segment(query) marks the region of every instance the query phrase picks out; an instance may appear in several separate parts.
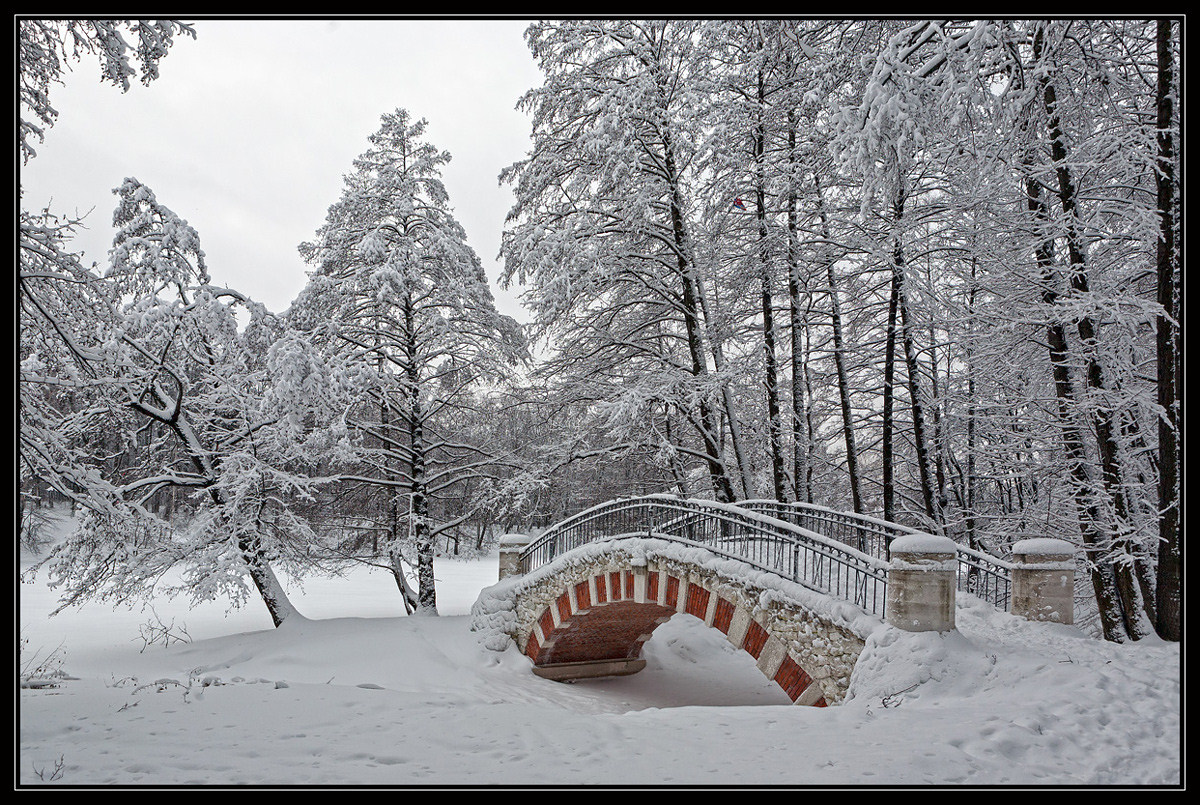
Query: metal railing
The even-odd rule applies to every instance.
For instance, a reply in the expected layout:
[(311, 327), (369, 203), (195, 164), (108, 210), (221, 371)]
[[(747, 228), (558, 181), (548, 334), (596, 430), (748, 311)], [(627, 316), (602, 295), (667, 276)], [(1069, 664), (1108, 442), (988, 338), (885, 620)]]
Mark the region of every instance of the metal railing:
[(759, 511), (705, 500), (688, 500), (666, 495), (651, 495), (612, 501), (587, 509), (551, 527), (522, 551), (518, 560), (521, 573), (527, 573), (564, 553), (588, 543), (618, 537), (652, 537), (698, 546), (724, 557), (740, 560), (758, 569), (778, 575), (813, 590), (847, 600), (876, 615), (885, 614), (887, 562), (838, 540)]
[(885, 560), (889, 558), (888, 545), (894, 538), (904, 535), (922, 533), (914, 529), (863, 515), (835, 510), (802, 502), (786, 503), (768, 499), (739, 501), (737, 505), (752, 511), (756, 511), (810, 530), (844, 543), (872, 556)]
[(957, 577), (957, 586), (959, 590), (969, 592), (1005, 611), (1009, 611), (1011, 599), (1012, 575), (1012, 564), (998, 559), (988, 554), (962, 546), (957, 546), (957, 555), (959, 566)]
[[(851, 546), (871, 556), (885, 560), (890, 559), (889, 544), (895, 538), (906, 535), (925, 533), (916, 529), (860, 514), (835, 510), (813, 504), (798, 502), (785, 503), (770, 499), (739, 501), (738, 506), (812, 531)], [(963, 546), (957, 546), (958, 562), (957, 589), (969, 592), (1003, 610), (1008, 611), (1011, 595), (1011, 564), (985, 553)]]

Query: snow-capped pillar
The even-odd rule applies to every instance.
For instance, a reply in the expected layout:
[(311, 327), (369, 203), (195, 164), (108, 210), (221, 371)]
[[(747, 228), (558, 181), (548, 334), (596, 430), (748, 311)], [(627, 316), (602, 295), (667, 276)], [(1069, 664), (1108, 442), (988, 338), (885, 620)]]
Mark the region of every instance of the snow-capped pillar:
[(1044, 538), (1020, 540), (1013, 545), (1013, 559), (1011, 613), (1033, 620), (1073, 624), (1074, 574), (1074, 546), (1063, 540)]
[(955, 543), (947, 537), (914, 533), (892, 540), (890, 548), (891, 560), (887, 576), (886, 620), (895, 627), (908, 631), (950, 631), (955, 629), (955, 609), (956, 577), (958, 565)]
[(506, 534), (500, 539), (499, 548), (499, 580), (511, 577), (523, 575), (519, 564), (520, 553), (529, 545), (533, 538), (527, 535), (519, 534)]

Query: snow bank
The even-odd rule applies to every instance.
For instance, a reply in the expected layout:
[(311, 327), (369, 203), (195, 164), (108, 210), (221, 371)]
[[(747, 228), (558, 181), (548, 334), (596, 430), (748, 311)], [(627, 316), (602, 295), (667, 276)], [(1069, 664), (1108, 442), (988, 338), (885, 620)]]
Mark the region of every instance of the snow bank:
[[(746, 654), (695, 618), (671, 618), (645, 645), (646, 670), (629, 677), (562, 684), (536, 677), (515, 647), (492, 651), (470, 627), (503, 615), (503, 602), (520, 580), (497, 583), (498, 557), (473, 562), (437, 561), (440, 618), (405, 617), (389, 574), (365, 569), (341, 579), (313, 579), (291, 594), (306, 619), (273, 630), (261, 607), (228, 613), (223, 605), (188, 608), (180, 602), (154, 602), (161, 618), (186, 620), (193, 642), (142, 648), (136, 628), (140, 616), (93, 604), (46, 619), (57, 602), (43, 575), (20, 586), (20, 624), (33, 649), (62, 647), (64, 677), (58, 687), (20, 690), (15, 780), (19, 786), (665, 786), (1178, 786), (1182, 783), (1181, 646), (1150, 639), (1123, 646), (1092, 639), (1073, 626), (1025, 622), (960, 593), (954, 634), (905, 633), (886, 627), (872, 629), (851, 682), (851, 696), (836, 708), (795, 707)], [(643, 549), (681, 557), (695, 549), (646, 541)]]

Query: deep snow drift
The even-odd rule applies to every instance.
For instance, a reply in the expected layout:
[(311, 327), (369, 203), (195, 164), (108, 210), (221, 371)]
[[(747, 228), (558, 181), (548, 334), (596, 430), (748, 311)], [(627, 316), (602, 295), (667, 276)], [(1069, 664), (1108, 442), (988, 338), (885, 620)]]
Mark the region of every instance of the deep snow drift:
[[(1027, 623), (971, 598), (960, 598), (956, 634), (909, 634), (885, 627), (875, 632), (856, 668), (850, 699), (836, 708), (797, 708), (718, 632), (683, 614), (660, 626), (644, 649), (648, 667), (637, 676), (564, 684), (537, 678), (514, 646), (500, 653), (483, 647), (468, 615), (481, 590), (496, 582), (497, 558), (437, 562), (440, 617), (406, 617), (390, 577), (366, 569), (342, 579), (311, 580), (289, 592), (305, 618), (273, 630), (260, 603), (228, 614), (219, 602), (191, 609), (181, 600), (155, 602), (154, 613), (92, 605), (47, 618), (56, 601), (42, 574), (18, 590), (21, 666), (55, 652), (65, 678), (55, 687), (20, 689), (17, 785), (132, 786), (460, 786), (497, 784), (519, 786), (1181, 785), (1180, 649), (1153, 639), (1132, 646), (1103, 643), (1067, 626)], [(139, 632), (149, 621), (186, 629), (190, 642), (146, 646)]]

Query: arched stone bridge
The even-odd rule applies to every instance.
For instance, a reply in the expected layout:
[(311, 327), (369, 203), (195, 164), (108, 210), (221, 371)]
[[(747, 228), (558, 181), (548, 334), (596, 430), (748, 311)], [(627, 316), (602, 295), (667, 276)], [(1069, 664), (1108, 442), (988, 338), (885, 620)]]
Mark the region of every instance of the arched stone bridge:
[[(1028, 616), (1070, 622), (1070, 576), (1062, 542), (1042, 539), (1030, 548), (1033, 561), (1005, 562), (959, 548), (951, 541), (880, 521), (811, 506), (760, 501), (735, 506), (660, 495), (605, 503), (559, 523), (534, 540), (511, 534), (501, 548), (501, 583), (490, 589), (490, 606), (476, 605), (476, 620), (502, 612), (500, 630), (532, 661), (534, 674), (557, 680), (636, 673), (645, 666), (640, 650), (658, 626), (675, 616), (699, 618), (752, 658), (761, 672), (783, 689), (795, 704), (822, 706), (840, 703), (848, 692), (852, 671), (870, 633), (888, 625), (915, 631), (953, 629), (954, 591), (964, 586)], [(800, 521), (835, 534), (829, 537), (800, 525)], [(895, 556), (889, 561), (871, 552)]]
[(697, 551), (687, 552), (671, 542), (627, 537), (555, 562), (522, 590), (517, 602), (513, 634), (521, 651), (532, 660), (534, 673), (551, 679), (634, 673), (646, 665), (640, 657), (642, 647), (658, 626), (674, 616), (699, 618), (753, 658), (761, 672), (780, 686), (795, 703), (821, 706), (842, 701), (872, 621), (822, 613), (813, 600), (806, 604), (767, 584), (756, 584), (728, 563), (722, 563)]

